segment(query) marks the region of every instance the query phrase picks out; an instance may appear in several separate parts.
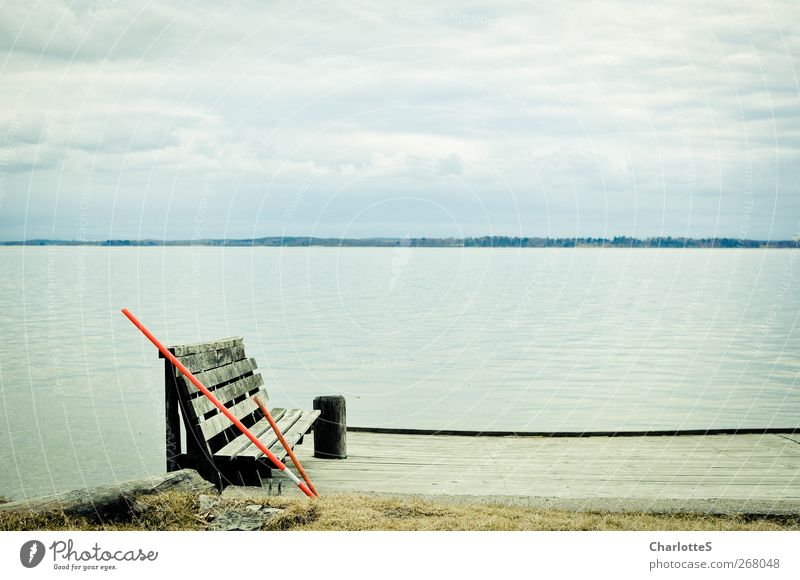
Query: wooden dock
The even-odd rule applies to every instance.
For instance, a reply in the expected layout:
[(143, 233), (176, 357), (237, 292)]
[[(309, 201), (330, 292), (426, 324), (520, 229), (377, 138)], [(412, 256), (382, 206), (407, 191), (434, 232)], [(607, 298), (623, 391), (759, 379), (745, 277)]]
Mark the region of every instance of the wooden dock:
[(800, 507), (800, 436), (776, 434), (701, 435), (617, 437), (477, 437), (348, 432), (348, 458), (344, 460), (314, 459), (310, 437), (298, 449), (298, 456), (321, 493), (368, 492), (417, 495), (440, 494), (460, 496), (548, 498), (579, 501), (625, 499), (641, 505), (653, 501), (689, 502), (705, 506), (710, 500), (756, 503), (761, 506), (789, 506), (793, 512)]

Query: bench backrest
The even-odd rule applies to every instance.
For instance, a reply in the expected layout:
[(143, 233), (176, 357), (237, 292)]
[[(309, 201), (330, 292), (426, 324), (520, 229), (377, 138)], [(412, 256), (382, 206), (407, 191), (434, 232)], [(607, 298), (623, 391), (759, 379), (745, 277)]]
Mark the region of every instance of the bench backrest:
[[(267, 394), (261, 388), (264, 384), (254, 359), (246, 357), (243, 340), (240, 336), (209, 342), (174, 346), (169, 349), (196, 377), (205, 386), (239, 419), (248, 427), (252, 426), (261, 416), (258, 406), (252, 399), (252, 395), (259, 394), (266, 404)], [(239, 435), (240, 431), (193, 384), (168, 363), (174, 381), (187, 433), (187, 446), (196, 445), (206, 453), (213, 454)]]

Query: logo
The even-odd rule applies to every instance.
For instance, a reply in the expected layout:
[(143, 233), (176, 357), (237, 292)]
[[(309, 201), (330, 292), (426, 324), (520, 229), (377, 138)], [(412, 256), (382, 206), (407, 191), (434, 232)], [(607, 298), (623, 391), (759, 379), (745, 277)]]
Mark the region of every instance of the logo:
[(45, 547), (43, 543), (37, 540), (30, 540), (23, 544), (20, 550), (20, 560), (23, 566), (27, 568), (33, 568), (40, 564), (45, 555)]

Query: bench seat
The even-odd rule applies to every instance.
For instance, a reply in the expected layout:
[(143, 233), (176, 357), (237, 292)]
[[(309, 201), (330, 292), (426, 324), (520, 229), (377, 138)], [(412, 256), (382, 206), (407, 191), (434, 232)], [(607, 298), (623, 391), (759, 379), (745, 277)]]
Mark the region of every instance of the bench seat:
[[(294, 446), (309, 430), (320, 414), (319, 410), (310, 410), (273, 408), (270, 413), (290, 446)], [(245, 434), (241, 434), (215, 453), (216, 457), (232, 460), (241, 460), (250, 461), (263, 460), (268, 461), (262, 452)], [(274, 455), (283, 462), (288, 454), (266, 419), (262, 418), (249, 429)]]

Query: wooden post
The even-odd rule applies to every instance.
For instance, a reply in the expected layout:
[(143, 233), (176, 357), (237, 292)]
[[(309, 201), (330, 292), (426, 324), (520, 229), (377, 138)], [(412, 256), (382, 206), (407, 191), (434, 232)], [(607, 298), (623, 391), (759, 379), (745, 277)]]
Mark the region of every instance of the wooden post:
[(343, 459), (347, 457), (346, 440), (346, 405), (344, 396), (320, 396), (313, 399), (313, 409), (322, 411), (314, 426), (314, 456), (318, 458), (333, 459)]

